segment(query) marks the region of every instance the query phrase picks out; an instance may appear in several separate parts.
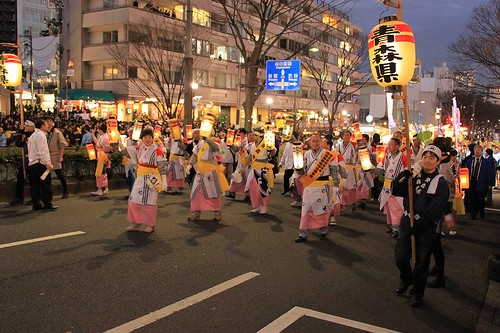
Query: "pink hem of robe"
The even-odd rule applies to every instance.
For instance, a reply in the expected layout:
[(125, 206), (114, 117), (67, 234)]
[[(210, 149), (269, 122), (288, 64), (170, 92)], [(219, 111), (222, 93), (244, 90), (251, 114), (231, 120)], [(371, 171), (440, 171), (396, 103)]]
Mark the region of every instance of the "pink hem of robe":
[[(304, 187), (302, 183), (299, 179), (300, 178), (295, 178), (294, 181), (294, 185), (300, 198), (302, 198), (303, 193), (304, 189)], [(294, 198), (293, 193), (293, 191), (291, 197)]]
[(358, 200), (358, 189), (352, 189), (350, 190), (344, 190), (342, 196), (342, 205), (346, 206), (352, 204), (356, 203)]
[(232, 181), (230, 185), (229, 192), (233, 192), (239, 194), (245, 194), (245, 190), (246, 182), (243, 180), (239, 183)]
[(191, 201), (191, 211), (193, 212), (198, 210), (199, 211), (220, 211), (221, 209), (221, 197), (212, 198), (206, 199), (204, 196), (202, 191), (201, 190), (195, 199)]
[(328, 226), (329, 218), (331, 214), (331, 211), (328, 212), (323, 214), (317, 215), (315, 216), (311, 207), (306, 214), (305, 216), (301, 216), (300, 224), (299, 229), (304, 230), (321, 228), (322, 227)]
[(103, 173), (101, 176), (97, 177), (96, 178), (96, 183), (98, 188), (105, 187), (109, 186), (108, 185), (108, 179), (107, 174)]
[(265, 197), (262, 197), (255, 176), (251, 181), (250, 185), (250, 189), (249, 189), (252, 207), (255, 208), (262, 206), (262, 205), (267, 207), (268, 206), (270, 197), (269, 196)]
[(369, 195), (369, 190), (366, 190), (364, 186), (362, 185), (358, 188), (357, 199), (360, 200), (364, 200), (368, 199)]
[(390, 225), (400, 225), (400, 221), (403, 214), (403, 210), (399, 202), (396, 198), (395, 196), (391, 195), (388, 200), (384, 206), (384, 212), (387, 216), (387, 224)]
[(334, 216), (340, 216), (341, 214), (341, 203), (337, 203), (339, 204), (334, 204), (334, 208), (331, 210), (331, 214), (329, 215)]
[(184, 178), (180, 179), (173, 179), (172, 171), (167, 174), (167, 186), (170, 187), (180, 188), (184, 188), (185, 179)]
[(134, 223), (139, 224), (144, 224), (149, 226), (154, 227), (156, 223), (157, 213), (157, 205), (144, 205), (129, 201), (128, 204), (128, 209), (127, 220)]

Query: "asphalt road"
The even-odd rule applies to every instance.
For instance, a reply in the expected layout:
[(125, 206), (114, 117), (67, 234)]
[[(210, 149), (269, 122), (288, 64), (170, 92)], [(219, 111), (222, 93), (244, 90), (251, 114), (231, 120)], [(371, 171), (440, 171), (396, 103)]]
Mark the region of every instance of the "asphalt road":
[[(160, 195), (157, 226), (155, 233), (125, 232), (127, 208), (124, 190), (112, 190), (108, 197), (94, 197), (84, 194), (53, 202), (60, 208), (53, 212), (32, 212), (29, 206), (16, 207), (0, 206), (0, 332), (104, 332), (116, 328), (115, 332), (204, 332), (351, 332), (390, 330), (404, 332), (473, 332), (485, 298), (489, 281), (486, 276), (486, 258), (500, 249), (500, 192), (494, 194), (494, 210), (488, 210), (485, 219), (471, 221), (465, 216), (460, 217), (458, 235), (443, 237), (446, 260), (447, 287), (443, 289), (426, 289), (425, 307), (417, 309), (409, 307), (409, 295), (399, 296), (394, 291), (400, 278), (394, 260), (395, 240), (385, 233), (385, 216), (379, 211), (377, 203), (369, 203), (366, 208), (338, 218), (338, 225), (330, 228), (328, 240), (321, 241), (317, 232), (310, 235), (308, 243), (295, 244), (301, 209), (290, 207), (291, 199), (281, 195), (282, 181), (279, 175), (267, 216), (253, 215), (248, 202), (223, 198), (222, 222), (211, 221), (212, 214), (204, 211), (201, 221), (189, 222), (189, 195)], [(10, 243), (81, 231), (71, 236), (15, 245)]]

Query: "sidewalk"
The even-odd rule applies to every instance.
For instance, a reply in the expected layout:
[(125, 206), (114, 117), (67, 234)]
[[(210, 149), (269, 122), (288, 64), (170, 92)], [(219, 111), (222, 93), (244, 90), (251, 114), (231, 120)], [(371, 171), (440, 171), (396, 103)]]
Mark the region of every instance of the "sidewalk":
[(500, 283), (493, 280), (490, 280), (489, 286), (483, 306), (475, 330), (476, 333), (483, 333), (500, 332)]

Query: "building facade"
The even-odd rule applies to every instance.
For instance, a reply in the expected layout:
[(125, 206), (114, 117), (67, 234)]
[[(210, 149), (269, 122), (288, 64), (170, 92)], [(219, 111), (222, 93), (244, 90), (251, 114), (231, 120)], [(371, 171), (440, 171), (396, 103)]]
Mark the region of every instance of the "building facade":
[[(151, 1), (105, 0), (92, 0), (72, 1), (64, 0), (63, 46), (65, 50), (62, 60), (64, 74), (70, 59), (74, 67), (74, 76), (69, 77), (69, 86), (73, 89), (104, 90), (112, 92), (117, 102), (99, 106), (96, 115), (105, 117), (112, 113), (120, 120), (131, 121), (135, 112), (143, 113), (155, 118), (159, 116), (159, 111), (152, 102), (153, 96), (147, 96), (130, 82), (130, 75), (144, 76), (140, 67), (130, 66), (127, 74), (120, 70), (112, 50), (143, 42), (147, 38), (139, 33), (138, 27), (160, 20), (169, 26), (179, 26), (184, 32), (186, 5), (184, 1), (163, 0)], [(237, 94), (239, 81), (242, 85), (240, 103), (244, 101), (245, 83), (244, 70), (238, 75), (238, 69), (245, 59), (239, 52), (219, 4), (211, 0), (198, 1), (193, 9), (193, 51), (195, 79), (198, 86), (193, 95), (200, 97), (194, 116), (200, 116), (202, 112), (208, 110), (217, 114), (221, 120), (234, 124), (238, 123), (237, 114)], [(302, 69), (301, 86), (296, 95), (296, 107), (299, 119), (308, 124), (317, 125), (324, 124), (324, 106), (319, 95), (320, 89), (315, 81), (306, 71)], [(254, 122), (267, 122), (269, 113), (273, 119), (288, 116), (293, 113), (294, 91), (280, 91), (274, 92), (265, 90), (256, 102), (252, 115)], [(362, 31), (347, 21), (344, 15), (323, 10), (317, 19), (318, 23), (329, 24), (337, 21), (337, 26), (334, 30), (337, 48), (358, 46), (345, 44), (343, 36), (355, 36)], [(268, 54), (270, 60), (286, 59), (295, 47), (293, 38), (281, 38)], [(329, 79), (322, 88), (328, 90), (335, 89), (335, 80), (338, 80), (339, 66), (347, 62), (333, 56), (328, 58), (327, 74)], [(340, 108), (352, 114), (357, 114), (359, 110), (353, 86), (346, 89)], [(162, 45), (172, 48), (178, 48), (179, 56), (183, 58), (183, 45), (178, 41), (165, 40)], [(268, 29), (270, 33), (279, 29), (286, 17), (281, 17)], [(293, 32), (305, 35), (310, 33), (306, 26), (301, 26)], [(265, 83), (266, 68), (259, 68), (260, 83)], [(360, 73), (354, 71), (350, 80), (354, 83)], [(137, 59), (127, 59), (132, 63), (137, 63)], [(327, 44), (320, 40), (317, 44)], [(149, 79), (144, 78), (145, 85)]]

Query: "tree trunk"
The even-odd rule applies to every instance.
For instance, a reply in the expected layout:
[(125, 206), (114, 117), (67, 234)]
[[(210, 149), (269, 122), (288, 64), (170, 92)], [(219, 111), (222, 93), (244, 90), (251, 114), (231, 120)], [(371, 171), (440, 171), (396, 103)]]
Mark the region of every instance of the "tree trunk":
[(244, 126), (247, 131), (250, 131), (252, 128), (252, 118), (253, 108), (257, 99), (257, 94), (256, 96), (257, 88), (257, 77), (258, 69), (255, 67), (249, 67), (245, 69), (246, 73), (245, 102), (244, 100), (243, 106), (245, 113), (245, 122)]

